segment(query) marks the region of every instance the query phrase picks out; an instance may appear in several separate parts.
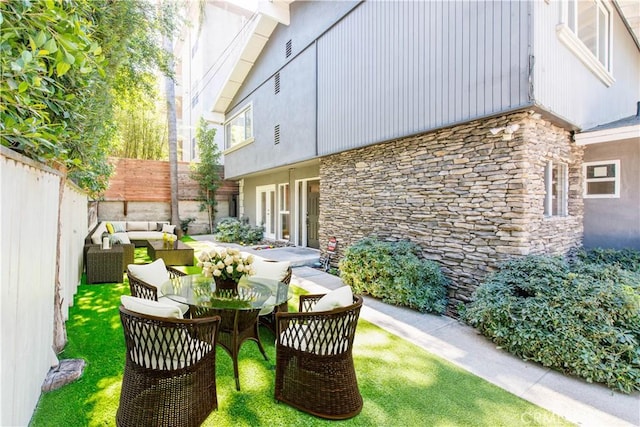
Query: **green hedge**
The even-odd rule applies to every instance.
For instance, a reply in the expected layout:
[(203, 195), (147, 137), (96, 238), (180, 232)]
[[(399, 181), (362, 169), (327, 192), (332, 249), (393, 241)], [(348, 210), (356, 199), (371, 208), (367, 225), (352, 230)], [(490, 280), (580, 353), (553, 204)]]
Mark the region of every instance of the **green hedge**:
[(488, 277), (474, 294), (474, 301), (467, 306), (462, 316), (465, 320), (506, 350), (527, 360), (532, 360), (569, 374), (579, 376), (590, 382), (598, 382), (627, 393), (640, 389), (640, 276), (635, 265), (630, 262), (628, 271), (615, 264), (605, 264), (597, 253), (584, 251), (572, 263), (560, 257), (540, 256), (529, 256), (507, 262), (496, 272)]
[(368, 237), (346, 249), (344, 257), (339, 263), (340, 275), (346, 285), (351, 286), (355, 293), (364, 293), (380, 298), (385, 302), (396, 305), (403, 305), (424, 312), (442, 313), (446, 306), (446, 292), (447, 280), (436, 262), (419, 258), (420, 251), (419, 247), (412, 243), (404, 241), (400, 242), (390, 242), (382, 241), (374, 237)]

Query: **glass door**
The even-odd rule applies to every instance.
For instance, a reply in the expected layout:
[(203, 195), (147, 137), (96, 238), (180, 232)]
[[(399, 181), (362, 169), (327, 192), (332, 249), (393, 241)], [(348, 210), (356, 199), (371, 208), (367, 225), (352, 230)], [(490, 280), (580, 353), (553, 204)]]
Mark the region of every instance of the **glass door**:
[(276, 239), (276, 192), (275, 185), (268, 185), (266, 186), (258, 186), (256, 189), (256, 198), (257, 196), (256, 204), (257, 208), (256, 217), (256, 221), (257, 225), (261, 225), (265, 228), (264, 237), (268, 239)]

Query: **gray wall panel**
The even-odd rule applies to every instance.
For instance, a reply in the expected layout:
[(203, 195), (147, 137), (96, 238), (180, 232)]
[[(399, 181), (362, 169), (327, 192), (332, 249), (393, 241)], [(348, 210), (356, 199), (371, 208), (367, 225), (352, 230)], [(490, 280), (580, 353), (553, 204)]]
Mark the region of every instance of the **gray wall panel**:
[[(280, 70), (280, 93), (274, 94), (274, 76), (254, 91), (244, 104), (240, 104), (228, 117), (251, 102), (253, 107), (254, 142), (235, 151), (225, 154), (225, 171), (229, 180), (239, 176), (315, 157), (315, 116), (315, 49), (311, 48), (302, 53), (297, 59)], [(280, 143), (274, 144), (274, 129), (275, 125), (280, 125)]]
[(534, 33), (533, 53), (535, 57), (534, 78), (535, 99), (538, 104), (582, 129), (587, 129), (633, 115), (636, 111), (636, 103), (640, 98), (640, 53), (619, 15), (614, 10), (612, 16), (612, 40), (613, 54), (612, 75), (615, 81), (609, 88), (577, 58), (557, 36), (556, 27), (561, 21), (561, 2), (533, 2), (534, 19)]
[(320, 156), (464, 121), (528, 104), (528, 2), (380, 2), (364, 2), (318, 40), (318, 146)]

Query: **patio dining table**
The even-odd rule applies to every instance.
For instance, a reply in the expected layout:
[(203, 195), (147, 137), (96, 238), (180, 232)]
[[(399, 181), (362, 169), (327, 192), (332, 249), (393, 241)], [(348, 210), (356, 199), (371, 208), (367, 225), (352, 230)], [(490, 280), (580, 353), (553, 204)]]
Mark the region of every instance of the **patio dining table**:
[(291, 297), (288, 284), (271, 279), (246, 276), (240, 280), (236, 289), (219, 289), (213, 279), (200, 274), (177, 277), (166, 282), (161, 286), (161, 291), (165, 296), (178, 302), (189, 304), (189, 311), (192, 317), (204, 317), (218, 315), (222, 318), (218, 334), (217, 343), (227, 351), (233, 360), (236, 389), (240, 390), (238, 367), (238, 353), (244, 341), (249, 340), (255, 341), (264, 358), (268, 359), (261, 342), (258, 331), (258, 315), (262, 309), (282, 304), (288, 301)]

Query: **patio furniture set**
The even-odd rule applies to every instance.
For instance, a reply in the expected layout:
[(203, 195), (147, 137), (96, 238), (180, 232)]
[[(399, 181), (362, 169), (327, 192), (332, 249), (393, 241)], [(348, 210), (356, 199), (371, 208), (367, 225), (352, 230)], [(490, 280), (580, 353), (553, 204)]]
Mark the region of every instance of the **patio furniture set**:
[[(215, 358), (216, 344), (225, 349), (233, 359), (236, 388), (239, 392), (238, 352), (246, 340), (255, 341), (264, 358), (268, 360), (258, 333), (259, 324), (263, 324), (274, 332), (276, 348), (274, 399), (316, 416), (331, 419), (345, 419), (360, 414), (363, 402), (358, 388), (352, 356), (352, 346), (363, 297), (353, 295), (350, 288), (346, 286), (324, 295), (308, 295), (300, 298), (299, 313), (289, 313), (287, 303), (290, 298), (289, 285), (292, 273), (288, 262), (280, 263), (259, 259), (255, 275), (240, 280), (237, 289), (217, 289), (213, 280), (199, 275), (188, 275), (164, 263), (162, 257), (149, 264), (127, 266), (131, 295), (122, 295), (120, 310), (126, 345), (126, 360), (117, 421), (117, 425), (164, 425), (169, 426), (200, 425), (218, 405), (215, 372)], [(260, 276), (260, 264), (272, 277)]]
[[(148, 256), (153, 260), (162, 258), (167, 265), (194, 265), (194, 249), (175, 238), (175, 226), (171, 225), (165, 221), (101, 221), (85, 238), (84, 254), (87, 278), (87, 283), (121, 283), (128, 265), (134, 263), (134, 248), (142, 246), (146, 247)], [(105, 236), (109, 238), (108, 248), (103, 247), (102, 240)], [(168, 235), (172, 236), (173, 241), (169, 242), (163, 239)]]

